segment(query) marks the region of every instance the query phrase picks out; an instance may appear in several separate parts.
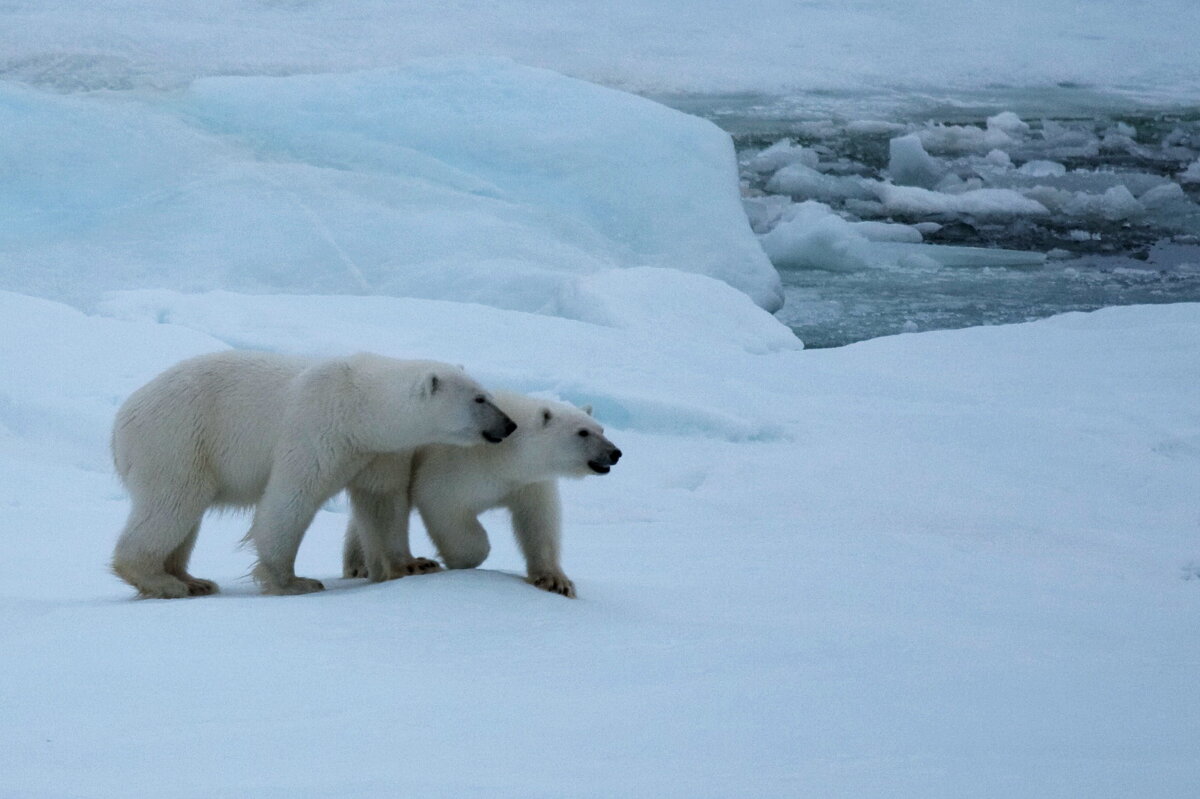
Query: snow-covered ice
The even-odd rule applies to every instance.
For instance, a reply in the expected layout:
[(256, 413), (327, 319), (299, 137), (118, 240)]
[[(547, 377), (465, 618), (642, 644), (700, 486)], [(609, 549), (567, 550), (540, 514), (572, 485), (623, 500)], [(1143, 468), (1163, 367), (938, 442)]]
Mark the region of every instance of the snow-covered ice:
[[(645, 332), (465, 304), (411, 299), (132, 292), (112, 295), (95, 315), (27, 295), (0, 294), (3, 348), (4, 400), (0, 405), (0, 501), (7, 533), (0, 541), (4, 792), (17, 797), (121, 796), (169, 789), (182, 796), (370, 796), (402, 789), (427, 795), (728, 796), (752, 786), (756, 795), (891, 796), (1184, 796), (1196, 777), (1198, 594), (1184, 572), (1196, 558), (1194, 481), (1200, 450), (1194, 365), (1200, 361), (1200, 305), (1115, 309), (1025, 325), (897, 337), (821, 352), (781, 346), (788, 331), (747, 301), (743, 312), (758, 328), (737, 342), (678, 316), (650, 348)], [(567, 484), (566, 565), (583, 598), (573, 603), (526, 586), (502, 517), (488, 519), (497, 549), (482, 571), (409, 578), (382, 586), (337, 579), (344, 506), (322, 512), (301, 549), (300, 568), (330, 584), (326, 594), (297, 598), (259, 598), (245, 578), (251, 555), (234, 547), (247, 521), (237, 516), (210, 518), (200, 538), (194, 570), (223, 584), (222, 596), (191, 601), (137, 602), (103, 567), (127, 504), (107, 465), (108, 421), (124, 395), (173, 360), (230, 344), (303, 352), (370, 350), (459, 360), (491, 383), (591, 402), (628, 455), (611, 476)]]
[[(836, 349), (806, 350), (786, 324), (838, 311), (794, 293), (778, 316), (779, 278), (761, 248), (789, 271), (851, 282), (924, 275), (951, 300), (964, 273), (993, 288), (1020, 273), (1068, 275), (1071, 252), (1106, 246), (1117, 228), (1197, 233), (1195, 125), (1185, 119), (1151, 138), (1129, 122), (1042, 119), (1102, 99), (1110, 112), (1200, 99), (1196, 4), (1161, 0), (1131, 21), (1127, 2), (915, 2), (694, 4), (678, 2), (444, 4), (125, 0), (107, 4), (15, 0), (0, 7), (0, 536), (0, 797), (511, 797), (1181, 797), (1200, 781), (1198, 516), (1200, 304), (1122, 307), (1023, 324), (934, 332), (914, 299), (896, 335)], [(128, 506), (106, 451), (113, 412), (132, 390), (181, 357), (231, 347), (327, 355), (362, 350), (459, 362), (488, 384), (590, 404), (626, 454), (612, 474), (565, 485), (565, 566), (582, 596), (573, 602), (528, 587), (503, 515), (488, 514), (494, 549), (484, 568), (374, 584), (338, 578), (345, 501), (331, 500), (305, 539), (298, 566), (330, 588), (306, 597), (260, 597), (249, 581), (243, 515), (207, 518), (192, 565), (224, 590), (201, 600), (139, 601), (105, 567)], [(793, 130), (741, 149), (742, 197), (731, 140), (712, 124), (613, 87), (694, 103), (813, 115)], [(1147, 301), (1163, 299), (1134, 264), (1079, 282), (1147, 284)], [(997, 228), (1027, 234), (1027, 251), (980, 247)], [(967, 118), (896, 113), (896, 108), (959, 108)], [(1180, 275), (1200, 276), (1182, 248)], [(433, 554), (417, 525), (418, 554)]]
[(749, 232), (737, 193), (737, 178), (730, 138), (710, 123), (633, 96), (506, 62), (427, 62), (396, 70), (320, 76), (211, 78), (195, 82), (185, 91), (138, 101), (107, 96), (76, 98), (0, 83), (0, 123), (16, 133), (0, 140), (0, 158), (11, 165), (0, 187), (0, 205), (9, 220), (0, 247), (11, 266), (0, 274), (0, 287), (88, 302), (96, 290), (157, 287), (334, 293), (378, 293), (476, 301), (499, 306), (554, 313), (556, 300), (578, 276), (631, 266), (667, 267), (705, 274), (729, 282), (772, 311), (781, 305), (779, 279)]

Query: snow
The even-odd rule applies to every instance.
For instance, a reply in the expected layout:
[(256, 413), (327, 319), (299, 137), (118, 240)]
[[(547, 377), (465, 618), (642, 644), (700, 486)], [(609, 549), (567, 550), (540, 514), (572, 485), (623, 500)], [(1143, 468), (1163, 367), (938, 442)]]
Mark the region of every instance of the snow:
[[(436, 796), (529, 794), (549, 785), (573, 795), (727, 796), (752, 785), (757, 794), (845, 796), (1182, 795), (1195, 778), (1197, 615), (1193, 488), (1200, 438), (1192, 365), (1200, 360), (1200, 305), (1122, 308), (1025, 325), (895, 337), (822, 352), (780, 346), (780, 325), (743, 298), (745, 314), (761, 319), (757, 334), (732, 343), (694, 316), (671, 319), (672, 333), (645, 347), (645, 332), (480, 306), (415, 299), (119, 292), (92, 315), (28, 295), (0, 294), (0, 336), (25, 345), (2, 350), (6, 400), (0, 406), (0, 502), (10, 534), (0, 539), (0, 609), (6, 620), (0, 734), (7, 792), (21, 796), (119, 796), (171, 789), (184, 795), (370, 796), (394, 790), (401, 756), (405, 789)], [(491, 383), (591, 402), (627, 456), (611, 476), (567, 484), (566, 565), (583, 598), (569, 603), (520, 582), (521, 561), (500, 517), (489, 518), (496, 550), (484, 569), (373, 585), (337, 578), (344, 505), (322, 512), (301, 549), (300, 571), (326, 579), (328, 592), (303, 598), (260, 598), (244, 577), (252, 555), (234, 547), (247, 521), (234, 515), (208, 519), (195, 556), (196, 572), (220, 581), (224, 594), (194, 601), (138, 602), (103, 567), (127, 504), (107, 465), (108, 420), (124, 395), (173, 360), (232, 344), (300, 352), (371, 350), (460, 360)]]
[(176, 88), (199, 76), (253, 74), (279, 75), (353, 71), (392, 65), (403, 59), (468, 55), (499, 56), (595, 82), (641, 92), (810, 96), (805, 105), (833, 102), (844, 108), (881, 98), (889, 105), (913, 99), (962, 101), (962, 93), (1021, 89), (1053, 107), (1095, 106), (1098, 98), (1130, 98), (1128, 102), (1193, 102), (1200, 97), (1200, 57), (1193, 46), (1200, 10), (1191, 0), (1157, 0), (1131, 23), (1128, 4), (1111, 0), (1030, 0), (965, 6), (955, 0), (912, 0), (903, 4), (871, 0), (850, 6), (770, 0), (700, 4), (676, 0), (613, 0), (601, 9), (584, 2), (536, 3), (525, 0), (465, 5), (369, 0), (349, 6), (322, 2), (246, 2), (242, 0), (176, 0), (168, 10), (150, 0), (121, 0), (100, 6), (81, 0), (9, 0), (0, 12), (0, 76), (65, 89)]
[[(1002, 110), (977, 126), (880, 118), (903, 103), (963, 103), (1004, 83), (1024, 102), (1182, 103), (1200, 98), (1194, 3), (1162, 0), (1131, 24), (1126, 2), (914, 2), (686, 4), (679, 2), (433, 4), (126, 0), (107, 4), (13, 0), (0, 7), (0, 682), (0, 797), (93, 799), (166, 794), (188, 797), (515, 797), (1178, 797), (1195, 789), (1200, 718), (1195, 478), (1200, 458), (1200, 304), (1123, 307), (1017, 325), (902, 334), (829, 350), (808, 350), (777, 317), (779, 266), (857, 274), (1039, 264), (1043, 254), (931, 245), (924, 238), (961, 219), (1078, 219), (1064, 235), (1096, 240), (1091, 223), (1167, 218), (1186, 230), (1196, 209), (1181, 185), (1196, 169), (1167, 152), (1157, 173), (1066, 168), (1079, 157), (1142, 147), (1128, 124), (1095, 130)], [(105, 566), (129, 505), (107, 455), (111, 418), (128, 393), (180, 358), (231, 347), (313, 354), (369, 351), (458, 362), (486, 384), (589, 404), (625, 455), (610, 475), (564, 484), (565, 565), (582, 598), (571, 601), (529, 587), (503, 515), (487, 515), (494, 551), (483, 568), (375, 584), (338, 578), (346, 501), (331, 500), (305, 538), (297, 569), (326, 581), (324, 594), (262, 598), (247, 577), (253, 554), (237, 546), (249, 520), (233, 513), (206, 518), (192, 570), (222, 584), (215, 598), (138, 602)], [(926, 186), (901, 186), (823, 148), (786, 140), (749, 157), (759, 185), (739, 187), (731, 140), (712, 124), (613, 88), (655, 93), (739, 92), (848, 113), (832, 130), (895, 139), (913, 136), (943, 176)], [(417, 522), (416, 552), (434, 554)]]
[(213, 78), (197, 81), (184, 91), (135, 102), (122, 98), (61, 96), (0, 83), (0, 121), (18, 134), (0, 139), (0, 158), (14, 165), (0, 188), (0, 208), (12, 215), (0, 249), (16, 266), (0, 274), (0, 287), (87, 302), (87, 291), (142, 288), (385, 294), (474, 301), (521, 310), (543, 311), (579, 277), (628, 266), (675, 267), (725, 280), (772, 311), (781, 305), (779, 278), (754, 241), (740, 205), (733, 152), (728, 136), (709, 123), (637, 97), (506, 62), (422, 62), (394, 70), (318, 76)]

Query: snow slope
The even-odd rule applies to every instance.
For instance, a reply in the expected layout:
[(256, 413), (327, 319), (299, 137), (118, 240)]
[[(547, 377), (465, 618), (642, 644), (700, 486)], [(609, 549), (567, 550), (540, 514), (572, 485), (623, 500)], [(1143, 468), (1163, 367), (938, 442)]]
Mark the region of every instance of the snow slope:
[[(28, 295), (0, 294), (0, 367), (6, 376), (0, 404), (0, 616), (1, 795), (25, 797), (196, 796), (679, 796), (1148, 797), (1185, 795), (1200, 775), (1195, 665), (1200, 657), (1200, 576), (1194, 484), (1200, 453), (1194, 366), (1200, 362), (1200, 306), (1131, 307), (1016, 326), (894, 337), (822, 352), (780, 347), (782, 326), (747, 301), (741, 342), (685, 317), (666, 319), (660, 346), (644, 347), (646, 331), (454, 303), (411, 299), (115, 293), (92, 316)], [(195, 600), (138, 603), (103, 567), (127, 504), (106, 460), (108, 421), (125, 394), (175, 359), (232, 345), (304, 352), (370, 350), (459, 360), (492, 384), (591, 402), (627, 456), (611, 476), (567, 484), (566, 566), (582, 597), (570, 602), (521, 583), (521, 561), (500, 515), (488, 518), (496, 549), (483, 570), (416, 577), (381, 585), (337, 578), (344, 505), (322, 512), (301, 549), (299, 572), (327, 580), (324, 595), (260, 598), (244, 577), (252, 556), (234, 547), (248, 521), (233, 515), (208, 520), (193, 571), (222, 583), (223, 595)]]

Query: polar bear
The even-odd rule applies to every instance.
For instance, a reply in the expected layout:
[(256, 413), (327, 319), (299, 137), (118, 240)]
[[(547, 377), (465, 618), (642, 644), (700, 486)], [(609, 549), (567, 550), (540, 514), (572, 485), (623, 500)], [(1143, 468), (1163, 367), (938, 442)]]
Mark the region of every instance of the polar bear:
[(342, 489), (378, 454), (401, 452), (432, 443), (462, 446), (482, 441), (499, 442), (517, 425), (494, 404), (490, 394), (458, 367), (432, 361), (403, 361), (366, 353), (324, 360), (310, 360), (260, 352), (228, 351), (184, 360), (133, 393), (117, 412), (112, 438), (114, 464), (132, 499), (132, 509), (114, 550), (112, 570), (146, 597), (170, 598), (215, 593), (217, 584), (189, 575), (187, 566), (203, 514), (212, 507), (257, 507), (246, 540), (253, 542), (259, 559), (252, 573), (266, 594), (297, 594), (323, 590), (320, 581), (295, 576), (294, 561), (302, 538), (320, 505)]
[(411, 558), (408, 541), (409, 506), (415, 507), (447, 568), (474, 568), (483, 562), (491, 550), (487, 533), (476, 517), (485, 510), (503, 506), (511, 511), (513, 530), (527, 561), (527, 582), (545, 590), (574, 598), (575, 587), (562, 570), (560, 561), (561, 507), (556, 478), (607, 474), (622, 454), (603, 434), (603, 428), (591, 417), (590, 410), (502, 391), (494, 395), (497, 406), (517, 423), (517, 431), (497, 446), (450, 447), (437, 445), (421, 448), (410, 456), (391, 457), (363, 472), (377, 468), (375, 491), (351, 490), (353, 516), (346, 535), (343, 562), (343, 576), (378, 580), (439, 569), (435, 561)]

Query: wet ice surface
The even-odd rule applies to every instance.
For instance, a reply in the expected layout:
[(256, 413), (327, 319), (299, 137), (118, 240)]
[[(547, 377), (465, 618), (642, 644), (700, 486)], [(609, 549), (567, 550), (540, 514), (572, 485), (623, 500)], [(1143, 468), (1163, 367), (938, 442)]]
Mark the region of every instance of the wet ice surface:
[[(902, 332), (1026, 321), (1062, 312), (1118, 305), (1200, 300), (1200, 111), (1147, 112), (1143, 109), (1111, 109), (1107, 115), (1086, 114), (1087, 98), (1063, 102), (1070, 92), (1049, 98), (1008, 98), (1021, 113), (976, 107), (880, 108), (878, 119), (848, 118), (834, 110), (824, 117), (788, 118), (789, 109), (741, 100), (691, 107), (732, 131), (738, 147), (745, 207), (755, 232), (784, 279), (786, 303), (779, 315), (811, 347), (827, 347)], [(1062, 109), (1073, 118), (1053, 118), (1051, 109)]]

